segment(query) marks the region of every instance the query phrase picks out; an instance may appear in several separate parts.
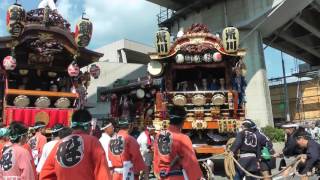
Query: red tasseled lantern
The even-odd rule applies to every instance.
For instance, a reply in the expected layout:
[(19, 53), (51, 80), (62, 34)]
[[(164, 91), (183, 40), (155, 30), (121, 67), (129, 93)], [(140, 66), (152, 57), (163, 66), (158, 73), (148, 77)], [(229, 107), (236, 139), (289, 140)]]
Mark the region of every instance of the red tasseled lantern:
[(10, 56), (6, 56), (3, 60), (3, 66), (5, 70), (13, 70), (15, 69), (17, 64), (16, 63), (16, 59), (14, 57)]
[(74, 62), (72, 63), (68, 66), (68, 73), (70, 77), (77, 77), (79, 75), (80, 71), (80, 70), (79, 66), (75, 63)]
[(75, 40), (76, 44), (80, 47), (85, 47), (89, 45), (92, 35), (93, 27), (92, 22), (88, 20), (90, 19), (83, 18), (77, 23), (75, 31)]
[(213, 55), (213, 60), (216, 62), (220, 62), (222, 60), (222, 56), (220, 52), (215, 52)]
[(13, 4), (15, 5), (12, 5), (8, 8), (6, 20), (6, 24), (8, 32), (14, 37), (17, 37), (21, 35), (23, 31), (24, 27), (26, 14), (25, 11), (22, 6), (18, 4)]
[(95, 64), (91, 65), (91, 66), (89, 70), (91, 75), (94, 79), (96, 79), (100, 76), (101, 70), (100, 72), (100, 67)]

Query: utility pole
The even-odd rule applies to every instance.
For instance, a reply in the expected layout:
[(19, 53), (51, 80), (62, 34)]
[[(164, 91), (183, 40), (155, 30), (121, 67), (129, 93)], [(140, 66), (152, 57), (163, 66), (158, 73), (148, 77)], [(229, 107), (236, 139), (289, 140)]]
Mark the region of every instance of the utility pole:
[(286, 78), (285, 67), (283, 55), (283, 53), (281, 50), (282, 69), (283, 73), (284, 87), (285, 104), (285, 113), (286, 121), (288, 122), (292, 121), (290, 119), (290, 112), (289, 105), (290, 105), (289, 103), (288, 90)]

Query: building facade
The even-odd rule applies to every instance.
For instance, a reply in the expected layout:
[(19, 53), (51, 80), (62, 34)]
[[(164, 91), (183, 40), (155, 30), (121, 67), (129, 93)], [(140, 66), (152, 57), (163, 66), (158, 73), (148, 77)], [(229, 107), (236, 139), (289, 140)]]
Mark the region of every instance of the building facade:
[[(300, 64), (298, 73), (293, 74), (293, 76), (287, 78), (288, 83), (287, 84), (287, 94), (289, 102), (289, 108), (290, 120), (295, 121), (316, 121), (320, 119), (320, 91), (319, 66), (311, 66), (307, 64)], [(273, 113), (275, 123), (279, 123), (286, 120), (286, 112), (285, 87), (283, 83), (283, 78), (276, 78), (269, 81), (270, 85), (270, 91)]]
[(104, 55), (99, 62), (95, 63), (97, 65), (101, 68), (101, 73), (99, 78), (91, 80), (91, 83), (88, 89), (87, 104), (91, 113), (92, 113), (94, 118), (101, 119), (105, 119), (110, 112), (110, 101), (101, 101), (99, 98), (99, 92), (111, 87), (114, 82), (119, 79), (126, 80), (130, 80), (139, 78), (147, 75), (146, 65), (150, 60), (147, 54), (156, 50), (152, 47), (136, 42), (124, 39), (115, 42), (107, 45), (97, 49), (96, 51), (104, 54)]

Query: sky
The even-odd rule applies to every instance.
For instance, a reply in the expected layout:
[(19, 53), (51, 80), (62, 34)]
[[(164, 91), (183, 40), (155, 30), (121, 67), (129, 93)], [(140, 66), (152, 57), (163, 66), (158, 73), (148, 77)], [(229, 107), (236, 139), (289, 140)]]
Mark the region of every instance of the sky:
[[(89, 46), (90, 49), (95, 49), (105, 45), (124, 38), (153, 46), (154, 38), (154, 34), (157, 29), (157, 20), (156, 15), (159, 13), (160, 7), (144, 0), (58, 0), (58, 10), (63, 16), (66, 19), (71, 23), (73, 29), (78, 20), (81, 18), (82, 12), (86, 12), (86, 16), (93, 22), (93, 37)], [(264, 50), (268, 78), (278, 77), (282, 76), (281, 57), (281, 52), (270, 47), (269, 47)], [(5, 19), (6, 11), (9, 5), (14, 3), (14, 0), (1, 0), (0, 5), (0, 36), (8, 35), (5, 25)], [(284, 57), (286, 71), (286, 75), (290, 75), (295, 69), (297, 61), (292, 57), (285, 54)], [(35, 9), (40, 1), (41, 0), (20, 0), (17, 2), (21, 3), (26, 10)]]

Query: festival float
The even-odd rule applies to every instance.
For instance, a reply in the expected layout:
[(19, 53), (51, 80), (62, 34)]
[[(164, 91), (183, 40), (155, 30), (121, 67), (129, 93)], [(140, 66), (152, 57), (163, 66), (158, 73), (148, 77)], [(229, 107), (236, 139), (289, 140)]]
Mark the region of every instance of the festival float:
[(75, 32), (70, 31), (70, 25), (61, 15), (47, 7), (26, 12), (20, 4), (15, 3), (9, 7), (7, 14), (7, 29), (10, 34), (8, 37), (0, 37), (0, 58), (2, 59), (1, 72), (1, 79), (2, 81), (0, 89), (1, 101), (1, 112), (3, 124), (8, 125), (13, 121), (19, 121), (29, 126), (33, 126), (36, 121), (42, 121), (46, 123), (48, 128), (52, 127), (55, 123), (70, 124), (71, 116), (75, 109), (84, 108), (86, 100), (86, 90), (90, 82), (91, 76), (95, 79), (99, 77), (100, 69), (97, 65), (93, 64), (88, 70), (88, 72), (81, 72), (80, 68), (98, 61), (102, 54), (84, 48), (89, 44), (92, 34), (92, 23), (87, 19), (83, 17), (76, 26)]
[(133, 123), (135, 130), (142, 130), (146, 126), (153, 124), (154, 114), (154, 109), (156, 93), (159, 91), (159, 87), (160, 83), (158, 79), (151, 78), (151, 76), (147, 76), (129, 80), (123, 79), (119, 79), (114, 82), (112, 86), (103, 91), (99, 95), (100, 101), (105, 102), (107, 101), (110, 102), (110, 114), (108, 114), (108, 118), (116, 122), (120, 119), (126, 119)]
[[(225, 150), (227, 141), (234, 136), (237, 130), (245, 116), (244, 95), (244, 91), (246, 84), (244, 77), (246, 69), (243, 59), (246, 53), (244, 49), (239, 49), (239, 33), (237, 29), (233, 27), (228, 27), (223, 30), (221, 37), (210, 33), (206, 25), (199, 24), (194, 24), (185, 32), (179, 32), (180, 36), (176, 38), (174, 42), (170, 42), (170, 34), (166, 28), (161, 28), (156, 34), (156, 53), (150, 53), (151, 62), (148, 65), (148, 72), (154, 78), (163, 78), (162, 89), (156, 93), (155, 110), (153, 123), (158, 130), (167, 128), (169, 121), (169, 111), (172, 106), (183, 106), (187, 111), (187, 116), (184, 123), (182, 131), (188, 135), (192, 140), (193, 146), (198, 158), (203, 158), (210, 157), (214, 154), (222, 154)], [(208, 171), (203, 169), (207, 175)], [(201, 167), (206, 168), (203, 164)]]

